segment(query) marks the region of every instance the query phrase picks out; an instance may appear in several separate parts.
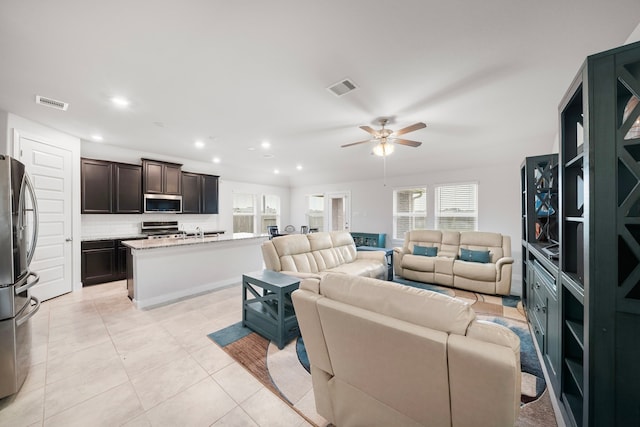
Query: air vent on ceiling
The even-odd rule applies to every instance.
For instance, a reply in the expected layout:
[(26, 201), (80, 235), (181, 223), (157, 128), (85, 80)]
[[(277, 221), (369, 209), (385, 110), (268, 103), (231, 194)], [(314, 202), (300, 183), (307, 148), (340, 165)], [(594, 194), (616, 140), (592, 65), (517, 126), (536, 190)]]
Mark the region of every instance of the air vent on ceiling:
[(58, 100), (37, 95), (36, 98), (36, 103), (42, 105), (60, 110), (65, 111), (68, 109), (69, 104)]
[(335, 95), (339, 97), (357, 88), (354, 82), (347, 78), (340, 81), (326, 88)]

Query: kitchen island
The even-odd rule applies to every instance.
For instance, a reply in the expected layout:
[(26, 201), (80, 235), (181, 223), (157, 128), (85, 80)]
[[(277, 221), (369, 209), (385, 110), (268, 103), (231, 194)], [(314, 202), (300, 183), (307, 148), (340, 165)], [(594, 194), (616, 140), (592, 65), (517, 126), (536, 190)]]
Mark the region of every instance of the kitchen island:
[(240, 282), (244, 273), (258, 271), (264, 267), (260, 244), (269, 238), (266, 234), (236, 233), (230, 235), (160, 239), (133, 240), (121, 242), (128, 248), (127, 261), (127, 284), (129, 296), (138, 308), (144, 308), (154, 306)]

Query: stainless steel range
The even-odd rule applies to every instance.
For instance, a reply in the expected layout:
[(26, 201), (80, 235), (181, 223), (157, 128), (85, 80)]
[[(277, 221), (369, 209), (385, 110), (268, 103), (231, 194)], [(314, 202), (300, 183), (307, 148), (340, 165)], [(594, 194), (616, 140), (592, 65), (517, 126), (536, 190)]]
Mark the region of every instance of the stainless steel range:
[(29, 320), (39, 309), (40, 303), (36, 298), (30, 295), (29, 289), (39, 281), (39, 276), (29, 269), (37, 241), (38, 220), (36, 200), (34, 191), (23, 164), (8, 156), (0, 155), (0, 398), (16, 393), (24, 383), (31, 363), (30, 357), (31, 347), (31, 328)]
[(141, 233), (145, 235), (150, 239), (167, 238), (174, 238), (183, 237), (184, 233), (179, 228), (178, 221), (146, 221), (141, 223)]

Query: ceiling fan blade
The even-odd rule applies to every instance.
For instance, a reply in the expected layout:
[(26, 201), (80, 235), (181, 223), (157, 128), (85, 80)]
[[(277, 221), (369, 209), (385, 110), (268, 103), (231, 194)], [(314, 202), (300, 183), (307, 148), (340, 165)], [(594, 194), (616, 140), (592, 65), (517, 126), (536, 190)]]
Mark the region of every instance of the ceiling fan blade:
[(369, 126), (360, 126), (360, 130), (361, 129), (377, 137), (378, 135), (378, 131), (375, 130)]
[(422, 144), (421, 142), (403, 139), (394, 139), (393, 142), (397, 144), (414, 147), (418, 147)]
[(372, 140), (364, 140), (366, 141), (361, 141), (353, 143), (347, 144), (340, 146), (343, 148), (355, 145), (366, 143), (370, 142)]
[(414, 124), (394, 132), (394, 135), (398, 135), (397, 136), (401, 135), (417, 130), (427, 127), (425, 126), (427, 125), (421, 122), (419, 122)]

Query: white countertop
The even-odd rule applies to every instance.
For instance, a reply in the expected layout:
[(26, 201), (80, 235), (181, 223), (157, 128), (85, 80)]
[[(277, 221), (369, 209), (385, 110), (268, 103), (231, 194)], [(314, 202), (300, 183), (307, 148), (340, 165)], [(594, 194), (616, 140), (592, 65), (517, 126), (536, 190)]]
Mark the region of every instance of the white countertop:
[(149, 249), (174, 247), (190, 245), (213, 244), (218, 242), (257, 239), (264, 239), (268, 238), (268, 234), (240, 233), (235, 233), (230, 235), (206, 236), (203, 238), (190, 236), (186, 238), (180, 238), (150, 239), (123, 241), (122, 244), (135, 250), (140, 250)]

